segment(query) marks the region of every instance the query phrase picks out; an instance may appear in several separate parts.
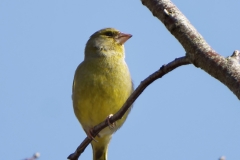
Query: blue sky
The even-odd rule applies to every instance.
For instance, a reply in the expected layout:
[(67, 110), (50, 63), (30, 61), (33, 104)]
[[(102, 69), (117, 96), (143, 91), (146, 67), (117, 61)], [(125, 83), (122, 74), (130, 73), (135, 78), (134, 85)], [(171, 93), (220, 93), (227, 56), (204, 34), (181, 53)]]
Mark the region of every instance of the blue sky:
[[(126, 54), (126, 60), (130, 69), (133, 81), (136, 87), (145, 78), (163, 65), (185, 54), (184, 49), (157, 18), (153, 17), (149, 10), (138, 1), (119, 0), (115, 1), (105, 0), (101, 1), (53, 0), (49, 1), (45, 0), (0, 0), (0, 7), (0, 138), (0, 159), (19, 160), (30, 156), (36, 152), (41, 152), (40, 160), (59, 159), (64, 159), (73, 152), (85, 136), (73, 112), (71, 98), (71, 88), (74, 72), (78, 64), (82, 61), (85, 44), (91, 34), (100, 29), (107, 27), (113, 27), (134, 36), (125, 44)], [(199, 160), (205, 159), (216, 160), (224, 154), (228, 160), (240, 159), (240, 107), (238, 98), (224, 85), (200, 69), (191, 65), (179, 68), (153, 83), (142, 94), (137, 100), (124, 126), (114, 135), (109, 148), (109, 159), (119, 160), (124, 159), (151, 159), (186, 160), (190, 159)], [(235, 49), (240, 49), (240, 41), (239, 0), (210, 0), (195, 1), (187, 0), (172, 0), (212, 47), (219, 53), (225, 57), (230, 56)], [(90, 145), (82, 155), (80, 159), (91, 159), (92, 155)]]

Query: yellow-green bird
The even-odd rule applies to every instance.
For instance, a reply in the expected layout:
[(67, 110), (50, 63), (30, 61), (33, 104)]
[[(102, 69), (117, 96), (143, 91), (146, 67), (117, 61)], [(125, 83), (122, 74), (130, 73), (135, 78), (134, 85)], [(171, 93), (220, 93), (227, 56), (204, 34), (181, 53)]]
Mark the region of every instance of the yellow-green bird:
[[(113, 28), (107, 28), (98, 31), (93, 34), (87, 42), (85, 49), (85, 55), (84, 60), (76, 69), (73, 83), (72, 94), (73, 106), (75, 114), (88, 137), (91, 138), (91, 130), (94, 126), (107, 119), (111, 114), (115, 114), (122, 106), (133, 91), (133, 87), (128, 67), (125, 61), (124, 43), (133, 35), (123, 33)], [(110, 128), (110, 127), (103, 129), (95, 139), (97, 141), (92, 141), (91, 143), (93, 151), (93, 160), (107, 160), (107, 153), (109, 144), (113, 133), (119, 128), (120, 128), (126, 119), (129, 112), (129, 110), (123, 117), (115, 123), (115, 128)]]

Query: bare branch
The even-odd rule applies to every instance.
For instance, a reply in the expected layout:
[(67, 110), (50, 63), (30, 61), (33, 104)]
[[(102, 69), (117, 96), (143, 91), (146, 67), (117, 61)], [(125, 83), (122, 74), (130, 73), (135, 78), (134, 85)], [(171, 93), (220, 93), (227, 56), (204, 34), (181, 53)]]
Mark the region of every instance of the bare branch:
[(232, 61), (227, 58), (223, 57), (211, 48), (203, 38), (174, 4), (169, 0), (142, 0), (142, 4), (146, 6), (152, 13), (155, 16), (162, 22), (175, 38), (179, 41), (186, 51), (188, 57), (191, 62), (197, 67), (199, 67), (220, 81), (224, 84), (240, 99), (240, 66), (238, 62), (233, 65)]
[(37, 152), (30, 158), (23, 159), (26, 160), (35, 160), (39, 158), (40, 157), (40, 153)]
[(226, 157), (224, 156), (222, 156), (218, 159), (221, 160), (226, 160)]
[[(190, 62), (188, 58), (186, 57), (180, 57), (182, 58), (178, 58), (171, 62), (166, 65), (163, 65), (159, 70), (152, 74), (143, 81), (140, 84), (127, 100), (120, 110), (113, 116), (109, 119), (110, 123), (112, 123), (122, 118), (122, 117), (125, 113), (131, 106), (133, 103), (144, 90), (146, 87), (159, 78), (160, 78), (169, 72), (180, 66), (190, 64)], [(68, 159), (73, 160), (77, 160), (81, 154), (85, 149), (91, 141), (87, 136), (85, 139), (76, 150), (75, 152), (68, 156)], [(107, 121), (103, 121), (103, 122), (94, 127), (92, 131), (92, 136), (94, 137), (103, 129), (108, 126), (108, 122)]]

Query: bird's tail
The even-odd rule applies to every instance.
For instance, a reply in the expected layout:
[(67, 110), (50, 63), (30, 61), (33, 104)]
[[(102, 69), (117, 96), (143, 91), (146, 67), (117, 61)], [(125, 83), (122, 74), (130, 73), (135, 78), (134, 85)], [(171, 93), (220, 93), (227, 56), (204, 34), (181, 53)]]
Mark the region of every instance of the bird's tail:
[(99, 142), (95, 142), (94, 139), (91, 143), (91, 144), (93, 151), (93, 160), (107, 160), (108, 145), (109, 145), (111, 138), (112, 137), (106, 136), (105, 137), (97, 138), (99, 137), (94, 138)]

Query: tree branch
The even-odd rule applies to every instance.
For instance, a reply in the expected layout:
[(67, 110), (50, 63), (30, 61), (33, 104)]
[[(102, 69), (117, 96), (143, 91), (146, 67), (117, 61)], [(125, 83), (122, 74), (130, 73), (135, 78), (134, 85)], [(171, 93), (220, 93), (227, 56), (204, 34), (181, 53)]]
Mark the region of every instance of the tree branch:
[[(146, 6), (152, 13), (156, 17), (164, 24), (169, 31), (181, 44), (185, 50), (190, 61), (197, 67), (199, 67), (215, 78), (222, 82), (224, 84), (240, 99), (240, 70), (239, 59), (236, 59), (236, 56), (232, 55), (231, 57), (225, 58), (220, 55), (210, 47), (204, 39), (190, 23), (187, 19), (173, 3), (169, 0), (142, 0), (142, 4)], [(235, 51), (234, 53), (239, 53), (239, 51)]]
[[(190, 63), (189, 59), (185, 56), (185, 57), (178, 58), (171, 62), (166, 65), (164, 65), (157, 71), (152, 74), (143, 81), (140, 84), (136, 89), (130, 96), (119, 111), (113, 116), (109, 119), (110, 123), (112, 123), (122, 118), (122, 117), (125, 113), (131, 106), (133, 103), (144, 90), (146, 87), (159, 78), (160, 78), (169, 72), (180, 66), (190, 64)], [(87, 137), (85, 139), (76, 150), (76, 151), (68, 156), (68, 159), (71, 160), (77, 160), (81, 154), (89, 144), (91, 141), (92, 140)], [(103, 129), (108, 126), (108, 122), (104, 121), (103, 122), (94, 127), (92, 131), (92, 136), (94, 137)]]

